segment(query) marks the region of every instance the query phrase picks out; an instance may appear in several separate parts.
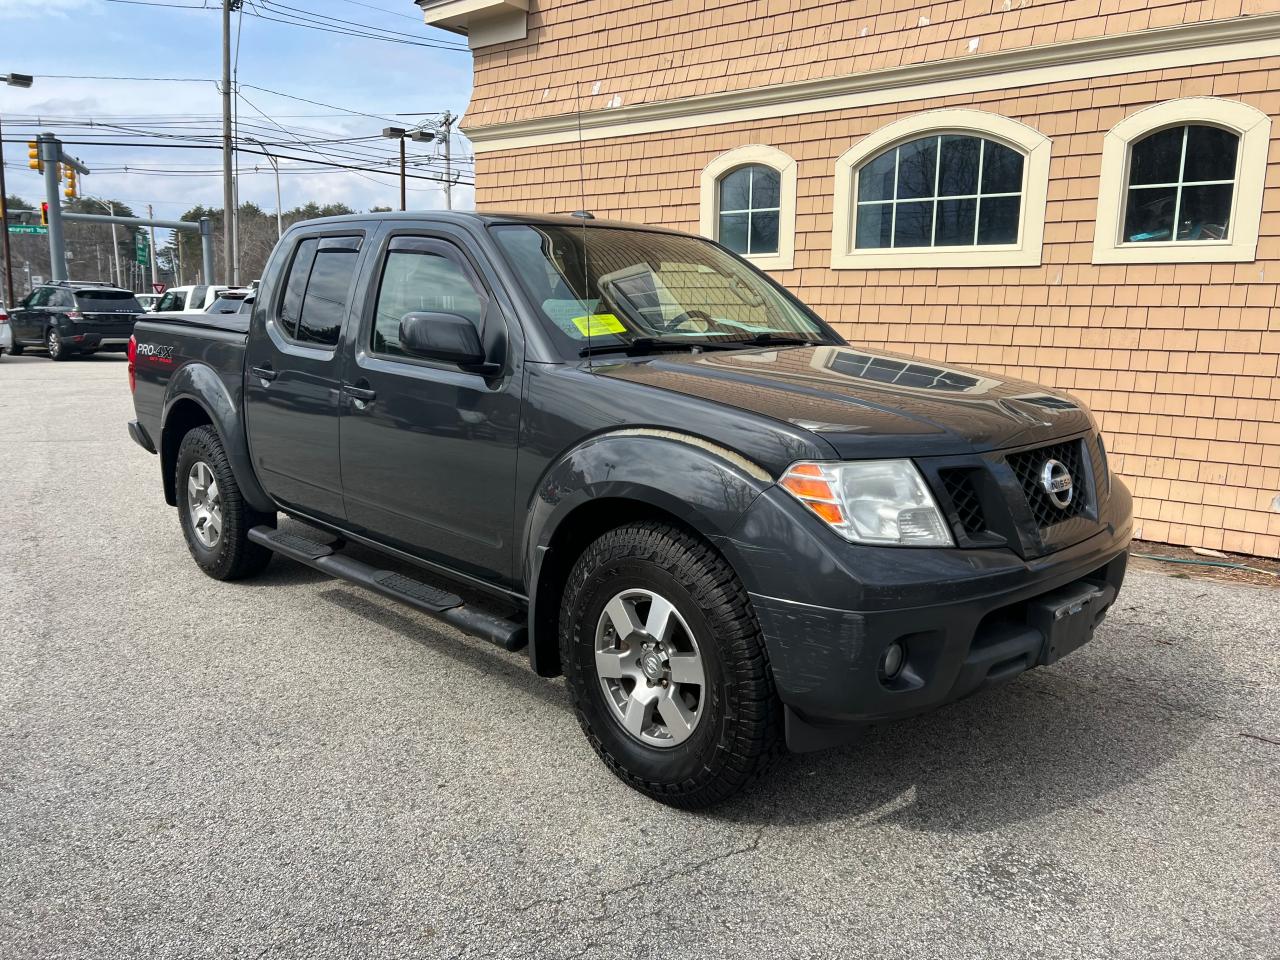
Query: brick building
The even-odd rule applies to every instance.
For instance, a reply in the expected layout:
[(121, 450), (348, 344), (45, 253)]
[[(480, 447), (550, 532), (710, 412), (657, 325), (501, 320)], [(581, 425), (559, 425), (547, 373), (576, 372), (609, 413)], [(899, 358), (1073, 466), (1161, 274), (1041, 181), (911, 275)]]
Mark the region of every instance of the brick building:
[(854, 342), (1024, 377), (1072, 391), (1096, 410), (1117, 467), (1133, 488), (1141, 537), (1280, 557), (1280, 308), (1280, 144), (1270, 119), (1280, 112), (1280, 0), (959, 0), (930, 4), (901, 0), (665, 0), (421, 0), (427, 21), (468, 34), (476, 62), (474, 93), (464, 127), (475, 145), (478, 206), (539, 211), (573, 211), (699, 231), (741, 251), (798, 293)]

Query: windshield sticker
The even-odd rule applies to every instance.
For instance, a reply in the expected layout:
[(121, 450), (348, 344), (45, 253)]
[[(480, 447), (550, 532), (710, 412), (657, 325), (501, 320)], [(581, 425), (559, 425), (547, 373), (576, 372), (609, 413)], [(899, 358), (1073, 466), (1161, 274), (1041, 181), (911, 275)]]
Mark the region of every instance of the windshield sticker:
[(570, 320), (584, 336), (600, 336), (614, 334), (624, 334), (627, 330), (614, 314), (592, 314), (589, 318), (585, 316), (574, 317)]

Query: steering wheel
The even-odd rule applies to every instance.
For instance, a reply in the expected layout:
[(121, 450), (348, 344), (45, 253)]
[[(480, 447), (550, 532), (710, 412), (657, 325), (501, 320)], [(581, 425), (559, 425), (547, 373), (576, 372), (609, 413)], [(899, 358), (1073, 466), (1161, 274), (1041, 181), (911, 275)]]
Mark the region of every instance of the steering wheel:
[(688, 324), (687, 329), (692, 332), (706, 333), (713, 327), (732, 332), (736, 332), (719, 321), (706, 312), (695, 307), (684, 311), (666, 324), (668, 330), (677, 330), (683, 328)]

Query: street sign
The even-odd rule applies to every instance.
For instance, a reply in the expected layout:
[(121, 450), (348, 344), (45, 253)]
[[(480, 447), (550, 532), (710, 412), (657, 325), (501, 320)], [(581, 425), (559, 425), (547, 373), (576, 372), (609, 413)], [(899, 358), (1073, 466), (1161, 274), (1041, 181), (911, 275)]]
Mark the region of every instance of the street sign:
[(7, 229), (10, 234), (46, 235), (48, 232), (48, 226), (34, 225), (9, 224)]
[(164, 293), (166, 288), (166, 284), (157, 282), (152, 284), (153, 292), (158, 295)]
[(146, 232), (139, 231), (136, 235), (136, 240), (135, 259), (138, 264), (145, 265), (149, 262), (149, 244)]

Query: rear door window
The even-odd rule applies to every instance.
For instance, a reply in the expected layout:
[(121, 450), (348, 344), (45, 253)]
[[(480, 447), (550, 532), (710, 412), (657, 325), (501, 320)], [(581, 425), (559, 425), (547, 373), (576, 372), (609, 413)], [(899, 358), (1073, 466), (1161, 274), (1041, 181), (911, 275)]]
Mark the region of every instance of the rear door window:
[(163, 295), (156, 308), (157, 312), (164, 311), (181, 311), (184, 306), (185, 291), (170, 291)]
[(299, 244), (290, 268), (277, 320), (282, 332), (297, 342), (329, 347), (337, 344), (343, 321), (348, 311), (360, 244), (360, 237), (307, 238)]

